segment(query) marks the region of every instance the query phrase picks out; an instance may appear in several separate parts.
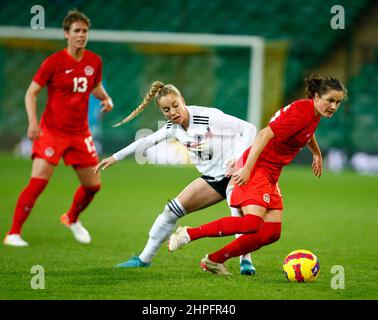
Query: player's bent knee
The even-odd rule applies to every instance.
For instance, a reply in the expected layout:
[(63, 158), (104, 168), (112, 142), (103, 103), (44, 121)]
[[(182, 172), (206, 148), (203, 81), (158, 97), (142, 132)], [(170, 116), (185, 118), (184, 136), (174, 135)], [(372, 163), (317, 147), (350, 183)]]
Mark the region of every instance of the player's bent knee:
[(280, 239), (280, 235), (282, 234), (279, 233), (273, 233), (275, 234), (271, 234), (267, 239), (266, 244), (271, 244), (278, 241)]
[(263, 219), (260, 217), (255, 215), (249, 214), (248, 214), (241, 218), (244, 220), (244, 224), (243, 229), (245, 230), (240, 230), (244, 233), (255, 233), (257, 232), (263, 227), (264, 223)]
[(162, 214), (168, 219), (172, 221), (175, 221), (180, 218), (172, 211), (171, 210), (167, 204), (164, 208), (164, 209)]
[(270, 223), (270, 228), (269, 232), (267, 232), (265, 236), (264, 243), (265, 245), (273, 243), (279, 240), (281, 235), (281, 223)]
[(150, 228), (149, 236), (154, 239), (159, 240), (165, 240), (172, 232), (177, 220), (181, 217), (185, 215), (186, 211), (185, 210), (177, 198), (168, 202), (164, 208), (163, 212), (157, 217), (151, 229)]
[(186, 214), (186, 210), (185, 209), (177, 198), (175, 198), (167, 203), (164, 209), (164, 214), (173, 219), (176, 220), (182, 217)]
[(101, 187), (101, 184), (97, 184), (99, 185), (91, 186), (83, 186), (83, 188), (87, 194), (92, 195), (93, 195), (100, 191)]

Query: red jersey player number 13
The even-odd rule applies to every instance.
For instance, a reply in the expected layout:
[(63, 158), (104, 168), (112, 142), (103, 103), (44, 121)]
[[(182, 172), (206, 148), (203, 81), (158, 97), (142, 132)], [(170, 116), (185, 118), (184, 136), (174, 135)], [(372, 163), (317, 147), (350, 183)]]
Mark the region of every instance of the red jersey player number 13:
[[(88, 105), (90, 93), (101, 101), (103, 113), (113, 110), (113, 103), (102, 84), (102, 60), (97, 54), (85, 49), (88, 40), (90, 21), (84, 13), (76, 10), (70, 10), (63, 21), (64, 36), (67, 42), (66, 48), (57, 52), (46, 58), (37, 71), (25, 95), (25, 102), (28, 119), (28, 126), (27, 135), (33, 142), (32, 157), (33, 161), (31, 176), (28, 184), (20, 194), (15, 208), (12, 226), (4, 240), (4, 244), (19, 247), (29, 246), (21, 237), (21, 229), (39, 196), (48, 184), (55, 168), (61, 159), (75, 170), (80, 183), (74, 195), (72, 204), (61, 217), (62, 224), (70, 229), (77, 241), (87, 244), (91, 242), (91, 236), (78, 219), (80, 214), (90, 203), (100, 188), (100, 176), (94, 173), (93, 169), (98, 163), (98, 157), (88, 125)], [(39, 122), (37, 116), (37, 96), (44, 87), (46, 87), (48, 95), (45, 109)]]

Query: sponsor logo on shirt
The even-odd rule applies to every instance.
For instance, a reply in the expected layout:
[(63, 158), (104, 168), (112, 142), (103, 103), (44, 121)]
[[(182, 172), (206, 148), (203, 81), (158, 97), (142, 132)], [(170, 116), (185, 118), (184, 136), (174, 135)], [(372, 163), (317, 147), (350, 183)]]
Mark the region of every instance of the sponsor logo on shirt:
[(65, 72), (67, 74), (71, 73), (73, 70), (74, 69), (66, 69)]

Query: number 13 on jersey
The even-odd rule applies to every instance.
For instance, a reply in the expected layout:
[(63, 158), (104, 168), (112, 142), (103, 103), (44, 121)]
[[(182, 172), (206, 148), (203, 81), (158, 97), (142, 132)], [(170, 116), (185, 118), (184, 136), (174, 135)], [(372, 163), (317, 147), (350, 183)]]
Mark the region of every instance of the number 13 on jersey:
[(74, 83), (73, 92), (79, 92), (81, 93), (86, 92), (87, 88), (88, 81), (86, 77), (74, 77), (73, 80)]

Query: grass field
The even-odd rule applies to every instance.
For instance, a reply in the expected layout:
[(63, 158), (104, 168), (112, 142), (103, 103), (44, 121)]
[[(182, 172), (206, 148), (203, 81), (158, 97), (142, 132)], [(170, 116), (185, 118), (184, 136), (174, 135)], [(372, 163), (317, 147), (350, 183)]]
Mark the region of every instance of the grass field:
[[(238, 259), (231, 259), (226, 264), (234, 275), (230, 280), (204, 272), (198, 266), (199, 260), (206, 254), (219, 248), (234, 238), (202, 239), (174, 253), (167, 253), (166, 245), (162, 247), (150, 268), (123, 270), (117, 269), (113, 266), (140, 252), (146, 242), (149, 229), (168, 199), (172, 199), (192, 180), (199, 175), (194, 167), (139, 166), (131, 159), (119, 163), (102, 174), (102, 190), (80, 218), (91, 233), (93, 242), (89, 245), (81, 245), (74, 240), (70, 231), (60, 224), (59, 217), (70, 205), (73, 193), (78, 185), (75, 175), (71, 168), (61, 165), (57, 168), (49, 185), (38, 201), (23, 230), (23, 238), (31, 244), (29, 248), (13, 248), (0, 246), (0, 299), (179, 299), (228, 299), (378, 299), (378, 293), (378, 196), (378, 177), (365, 177), (349, 172), (338, 175), (325, 171), (321, 179), (313, 178), (310, 167), (289, 166), (285, 169), (281, 179), (285, 207), (282, 236), (279, 242), (261, 249), (252, 255), (258, 273), (253, 277), (240, 276), (238, 269)], [(4, 154), (0, 156), (0, 237), (4, 236), (10, 225), (16, 200), (20, 191), (27, 184), (32, 161), (16, 159)], [(320, 274), (316, 283), (304, 284), (287, 283), (282, 271), (282, 262), (286, 254), (295, 249), (308, 249), (316, 254), (320, 262)], [(180, 223), (194, 226), (229, 214), (225, 202), (183, 218)], [(35, 265), (42, 265), (45, 271), (45, 290), (35, 290), (31, 288), (32, 273), (31, 268)], [(336, 275), (330, 272), (334, 265), (343, 266), (345, 273), (345, 289), (331, 289), (331, 279)]]

